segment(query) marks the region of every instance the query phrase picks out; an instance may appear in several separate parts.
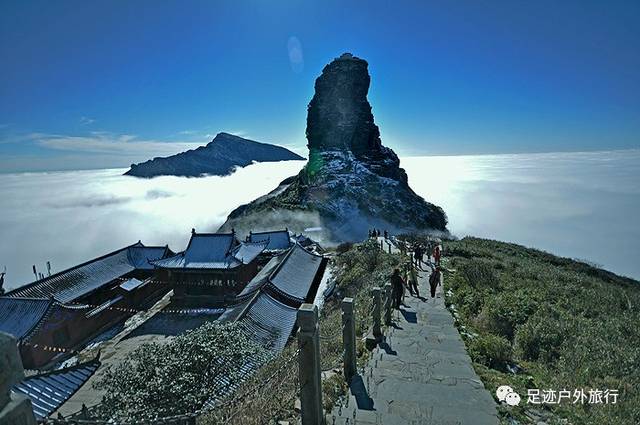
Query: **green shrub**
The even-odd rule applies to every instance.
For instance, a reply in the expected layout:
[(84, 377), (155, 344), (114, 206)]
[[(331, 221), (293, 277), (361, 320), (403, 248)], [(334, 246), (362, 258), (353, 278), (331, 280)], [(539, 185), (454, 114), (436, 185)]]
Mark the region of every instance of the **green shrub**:
[(515, 339), (515, 346), (518, 356), (527, 360), (541, 360), (548, 363), (555, 362), (560, 355), (562, 346), (570, 335), (568, 333), (568, 328), (558, 312), (547, 307), (542, 309), (522, 326), (518, 329)]
[(353, 243), (351, 242), (342, 242), (344, 243), (340, 243), (336, 248), (336, 252), (339, 254), (342, 254), (348, 251), (353, 247)]
[[(487, 386), (508, 384), (516, 388), (606, 388), (620, 390), (620, 397), (617, 405), (601, 406), (586, 406), (570, 404), (548, 407), (556, 417), (548, 423), (561, 423), (563, 419), (573, 424), (640, 424), (640, 367), (640, 288), (640, 283), (571, 259), (560, 258), (544, 252), (508, 243), (475, 238), (465, 238), (459, 241), (445, 241), (445, 252), (449, 255), (444, 260), (447, 268), (457, 270), (447, 274), (444, 285), (454, 292), (448, 300), (456, 305), (460, 321), (479, 337), (465, 340), (470, 353), (476, 362), (475, 367)], [(491, 344), (495, 334), (513, 342), (513, 358), (525, 372), (517, 374), (505, 373), (487, 366), (497, 355), (488, 355), (497, 343)], [(520, 420), (525, 417), (521, 407), (510, 410), (507, 416)], [(491, 264), (499, 283), (492, 282)]]
[(209, 399), (224, 395), (230, 383), (240, 383), (245, 373), (244, 368), (247, 362), (263, 362), (268, 360), (268, 353), (244, 333), (237, 324), (229, 323), (211, 322), (177, 337), (166, 344), (143, 344), (132, 353), (121, 363), (114, 367), (109, 367), (95, 387), (106, 391), (99, 416), (121, 421), (130, 420), (138, 421), (149, 420), (192, 412), (200, 408)]
[(481, 312), (476, 319), (476, 323), (479, 328), (491, 333), (502, 336), (511, 341), (512, 341), (517, 327), (526, 322), (529, 317), (537, 308), (537, 304), (530, 295), (523, 291), (518, 290), (513, 292), (501, 292), (497, 294), (489, 296)]
[(460, 271), (470, 285), (475, 288), (495, 288), (499, 285), (498, 277), (495, 271), (495, 264), (485, 260), (473, 259), (462, 265)]
[(510, 362), (512, 351), (511, 344), (505, 338), (490, 334), (484, 334), (470, 340), (468, 347), (470, 355), (474, 361), (485, 365), (492, 368), (501, 370), (505, 369), (507, 362)]
[(342, 374), (338, 373), (335, 373), (322, 381), (323, 404), (324, 410), (330, 412), (341, 397), (346, 393), (348, 386)]

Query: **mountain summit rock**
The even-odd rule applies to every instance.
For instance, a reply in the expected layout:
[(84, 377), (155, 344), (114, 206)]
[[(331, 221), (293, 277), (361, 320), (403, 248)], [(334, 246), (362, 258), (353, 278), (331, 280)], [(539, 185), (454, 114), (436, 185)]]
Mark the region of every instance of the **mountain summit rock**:
[(280, 146), (257, 142), (227, 133), (222, 132), (217, 134), (211, 142), (204, 146), (168, 157), (158, 157), (139, 164), (132, 164), (130, 169), (124, 174), (139, 177), (153, 177), (163, 175), (194, 177), (205, 175), (227, 175), (232, 173), (237, 166), (243, 167), (255, 162), (267, 162), (289, 160), (303, 160), (304, 158)]
[(320, 239), (336, 242), (362, 239), (371, 227), (397, 232), (410, 231), (446, 232), (447, 218), (441, 208), (425, 201), (409, 187), (407, 176), (393, 150), (383, 145), (367, 98), (370, 82), (367, 62), (346, 52), (325, 67), (315, 83), (315, 93), (308, 107), (307, 126), (306, 132), (309, 151), (309, 161), (298, 175), (285, 180), (272, 192), (232, 211), (221, 230), (257, 230), (285, 224), (293, 231), (316, 230), (321, 232)]

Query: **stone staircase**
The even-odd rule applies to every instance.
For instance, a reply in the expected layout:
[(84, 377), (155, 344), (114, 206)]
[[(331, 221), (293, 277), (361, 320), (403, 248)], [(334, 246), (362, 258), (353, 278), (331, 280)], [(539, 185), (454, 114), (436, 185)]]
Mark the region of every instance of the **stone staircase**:
[(420, 292), (425, 298), (419, 299), (407, 295), (404, 306), (394, 312), (393, 325), (386, 333), (385, 340), (375, 348), (367, 365), (351, 382), (349, 397), (327, 417), (327, 424), (374, 424), (487, 425), (498, 425), (496, 403), (475, 372), (462, 340), (454, 324), (454, 319), (445, 306), (441, 285), (437, 289), (436, 298), (429, 297), (427, 272), (420, 272)]

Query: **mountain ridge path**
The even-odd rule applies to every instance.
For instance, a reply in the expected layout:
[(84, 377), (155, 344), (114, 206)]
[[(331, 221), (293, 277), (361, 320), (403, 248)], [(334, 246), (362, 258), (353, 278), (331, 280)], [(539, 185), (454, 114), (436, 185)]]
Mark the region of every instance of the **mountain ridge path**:
[[(430, 297), (428, 279), (430, 272), (428, 267), (426, 272), (419, 272), (419, 288), (422, 299), (406, 294), (403, 307), (393, 312), (392, 325), (386, 328), (384, 340), (374, 349), (366, 366), (352, 379), (348, 396), (327, 417), (327, 425), (360, 424), (392, 425), (416, 424), (443, 425), (495, 425), (499, 423), (495, 401), (473, 369), (471, 360), (454, 322), (454, 318), (445, 305), (442, 285), (438, 286), (435, 299)], [(389, 249), (385, 242), (385, 250)]]

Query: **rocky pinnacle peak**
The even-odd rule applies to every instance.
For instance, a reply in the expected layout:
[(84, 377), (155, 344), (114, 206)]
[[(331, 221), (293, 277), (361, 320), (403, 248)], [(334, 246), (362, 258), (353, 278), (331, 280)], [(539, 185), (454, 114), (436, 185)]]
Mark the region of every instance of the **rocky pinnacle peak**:
[(374, 153), (380, 150), (381, 146), (378, 127), (375, 125), (371, 107), (367, 99), (370, 82), (367, 62), (348, 53), (344, 53), (325, 67), (315, 83), (315, 93), (308, 107), (307, 128), (306, 132), (309, 150), (323, 150), (332, 149), (349, 150), (358, 156)]
[(346, 52), (342, 54), (337, 60), (349, 60), (353, 59), (358, 60), (362, 60), (354, 56), (351, 53), (347, 52)]
[(446, 232), (446, 216), (441, 208), (427, 202), (409, 188), (407, 176), (393, 150), (382, 145), (380, 134), (367, 98), (370, 82), (367, 62), (346, 52), (326, 65), (315, 82), (315, 92), (308, 106), (306, 133), (309, 151), (309, 161), (299, 174), (283, 181), (280, 186), (270, 193), (233, 211), (221, 229), (265, 227), (267, 222), (283, 224), (297, 232), (309, 228), (321, 228), (324, 236), (332, 241), (356, 240), (365, 236), (368, 228), (373, 226), (398, 232), (407, 231), (435, 231)]

